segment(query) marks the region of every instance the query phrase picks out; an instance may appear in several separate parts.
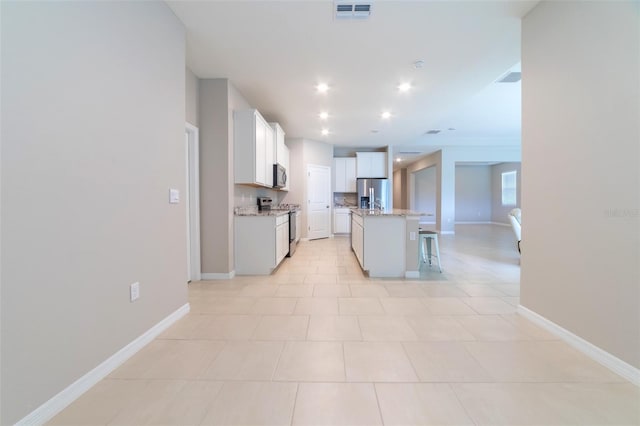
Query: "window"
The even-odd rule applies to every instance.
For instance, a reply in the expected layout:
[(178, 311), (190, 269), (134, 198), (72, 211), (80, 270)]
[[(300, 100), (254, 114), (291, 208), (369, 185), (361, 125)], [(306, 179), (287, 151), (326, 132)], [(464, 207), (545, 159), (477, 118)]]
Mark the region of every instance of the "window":
[(516, 180), (516, 171), (511, 171), (502, 173), (502, 206), (515, 206), (516, 204), (517, 185)]

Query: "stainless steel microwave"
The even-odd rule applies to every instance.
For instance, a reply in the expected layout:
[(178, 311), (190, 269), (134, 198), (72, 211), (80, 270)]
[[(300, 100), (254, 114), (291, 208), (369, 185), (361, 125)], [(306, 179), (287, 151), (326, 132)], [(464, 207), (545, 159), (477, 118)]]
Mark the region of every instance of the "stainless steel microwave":
[(273, 188), (285, 188), (287, 181), (287, 176), (286, 169), (282, 165), (278, 164), (274, 164), (273, 169)]

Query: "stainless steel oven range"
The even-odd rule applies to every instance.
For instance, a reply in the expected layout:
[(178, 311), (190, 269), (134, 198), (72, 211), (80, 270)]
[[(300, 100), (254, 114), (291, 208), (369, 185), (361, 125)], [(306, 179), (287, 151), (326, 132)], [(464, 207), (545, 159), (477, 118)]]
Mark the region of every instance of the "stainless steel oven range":
[(299, 212), (296, 210), (290, 210), (289, 213), (289, 252), (287, 256), (290, 257), (294, 254), (297, 245), (296, 238), (297, 233), (296, 224), (296, 216)]

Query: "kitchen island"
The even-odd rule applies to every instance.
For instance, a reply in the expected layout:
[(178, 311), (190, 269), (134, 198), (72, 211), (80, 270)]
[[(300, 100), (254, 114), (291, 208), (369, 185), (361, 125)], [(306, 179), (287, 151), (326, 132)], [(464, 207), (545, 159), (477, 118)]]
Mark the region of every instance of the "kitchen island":
[(351, 246), (362, 268), (371, 277), (419, 278), (418, 236), (420, 215), (424, 217), (424, 213), (401, 209), (386, 210), (352, 209), (352, 223)]

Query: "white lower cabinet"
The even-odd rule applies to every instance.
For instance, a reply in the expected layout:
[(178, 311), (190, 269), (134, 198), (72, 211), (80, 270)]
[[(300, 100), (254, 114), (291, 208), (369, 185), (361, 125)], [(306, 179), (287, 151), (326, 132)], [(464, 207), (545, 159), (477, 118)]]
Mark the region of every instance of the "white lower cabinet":
[(346, 208), (334, 208), (334, 221), (333, 234), (345, 234), (351, 232), (351, 213), (350, 209)]
[(288, 212), (278, 215), (236, 216), (234, 221), (235, 235), (234, 239), (235, 271), (237, 275), (269, 275), (280, 263), (288, 253), (289, 217)]
[(280, 263), (284, 259), (288, 253), (289, 249), (289, 215), (287, 214), (285, 215), (281, 215), (276, 218), (276, 265)]
[(351, 216), (351, 242), (352, 248), (359, 262), (361, 267), (364, 267), (364, 239), (363, 218), (357, 215), (353, 214)]

